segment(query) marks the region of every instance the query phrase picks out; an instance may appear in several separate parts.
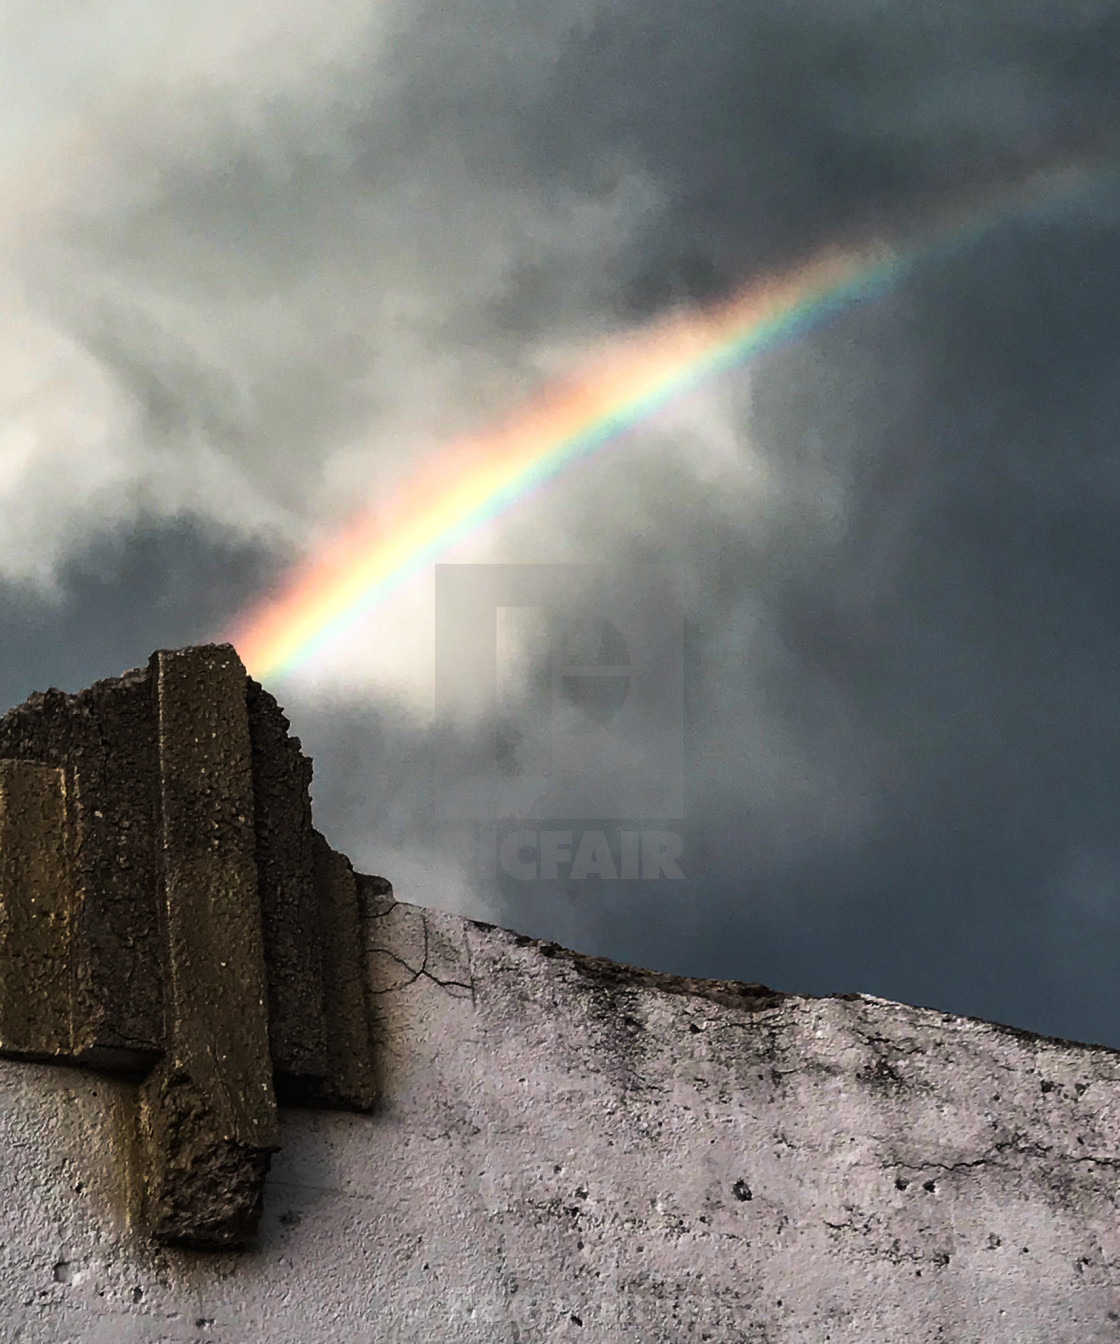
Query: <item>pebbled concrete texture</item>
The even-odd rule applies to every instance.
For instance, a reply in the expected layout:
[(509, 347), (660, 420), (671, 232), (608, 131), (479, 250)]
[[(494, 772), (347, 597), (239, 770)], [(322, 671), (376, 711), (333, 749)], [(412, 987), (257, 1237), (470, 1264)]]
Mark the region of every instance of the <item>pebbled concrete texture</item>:
[(26, 1344), (319, 1344), (527, 1344), (534, 1341), (708, 1341), (718, 1344), (1083, 1344), (1120, 1340), (1120, 1054), (865, 997), (810, 999), (762, 989), (635, 972), (453, 916), (405, 906), (360, 878), (378, 1047), (380, 1105), (372, 1116), (282, 1108), (281, 1145), (268, 1178), (259, 1247), (243, 1252), (192, 1253), (157, 1248), (128, 1226), (122, 1181), (136, 1088), (128, 1082), (50, 1065), (0, 1061), (0, 1337)]

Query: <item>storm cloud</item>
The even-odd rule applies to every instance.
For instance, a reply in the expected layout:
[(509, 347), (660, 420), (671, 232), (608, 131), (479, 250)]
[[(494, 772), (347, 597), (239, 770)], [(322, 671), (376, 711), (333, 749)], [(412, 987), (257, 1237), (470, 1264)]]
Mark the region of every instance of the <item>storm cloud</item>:
[[(0, 474), (4, 697), (50, 685), (76, 686), (218, 629), (335, 529), (358, 500), (374, 502), (440, 442), (498, 419), (593, 345), (682, 303), (715, 299), (832, 244), (917, 238), (944, 212), (1055, 165), (1091, 165), (1095, 184), (1002, 220), (914, 270), (890, 292), (705, 388), (502, 520), (477, 559), (608, 562), (639, 587), (653, 565), (673, 573), (686, 624), (687, 879), (505, 883), (496, 907), (434, 824), (424, 670), (362, 687), (364, 650), (417, 638), (375, 613), (316, 678), (275, 686), (315, 762), (317, 822), (362, 867), (387, 871), (403, 897), (490, 914), (518, 928), (640, 964), (817, 992), (856, 989), (1120, 1045), (1110, 968), (1120, 940), (1117, 798), (1118, 401), (1120, 192), (1108, 179), (1120, 127), (1120, 13), (1113, 4), (948, 3), (916, 12), (869, 3), (515, 4), (473, 0), (461, 5), (196, 6), (97, 4), (76, 21), (63, 6), (15, 5), (3, 22), (5, 180)], [(482, 725), (461, 743), (465, 772), (485, 748)]]

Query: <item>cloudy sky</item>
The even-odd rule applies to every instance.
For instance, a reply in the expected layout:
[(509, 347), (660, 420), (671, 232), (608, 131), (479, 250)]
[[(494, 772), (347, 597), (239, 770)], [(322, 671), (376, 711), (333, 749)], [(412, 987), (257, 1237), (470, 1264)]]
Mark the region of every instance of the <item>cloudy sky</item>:
[[(449, 559), (508, 564), (602, 561), (639, 604), (656, 570), (684, 616), (685, 879), (506, 882), (494, 891), (435, 816), (431, 761), (458, 757), (469, 776), (495, 725), (478, 721), (435, 733), (432, 716), (432, 577), (429, 571), (303, 668), (272, 684), (314, 760), (317, 823), (361, 867), (389, 875), (402, 898), (479, 915), (623, 961), (816, 993), (859, 990), (1120, 1047), (1120, 779), (1120, 190), (1108, 173), (1120, 153), (1120, 7), (1108, 0), (944, 0), (936, 6), (888, 6), (869, 0), (544, 0), (437, 3), (168, 0), (10, 0), (0, 14), (0, 702), (55, 684), (69, 690), (224, 629), (362, 506), (376, 508), (456, 436), (491, 425), (591, 353), (671, 310), (718, 300), (833, 245), (907, 242), (1040, 170), (1086, 167), (1090, 184), (1029, 212), (1007, 212), (966, 242), (917, 266), (890, 292), (712, 382), (471, 538)], [(515, 648), (512, 702), (533, 706), (539, 680), (531, 643)]]

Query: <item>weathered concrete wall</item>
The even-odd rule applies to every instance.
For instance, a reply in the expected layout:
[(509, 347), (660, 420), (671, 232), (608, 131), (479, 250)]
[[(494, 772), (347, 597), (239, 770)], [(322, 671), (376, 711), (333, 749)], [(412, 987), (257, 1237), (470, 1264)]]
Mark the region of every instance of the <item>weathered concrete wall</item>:
[(117, 1171), (131, 1126), (132, 1084), (55, 1066), (0, 1063), (0, 1277), (5, 1339), (29, 1343), (258, 1344), (495, 1344), (507, 1341), (711, 1341), (715, 1344), (1082, 1344), (1120, 1340), (1120, 1056), (869, 998), (805, 999), (742, 987), (632, 973), (478, 924), (397, 904), (367, 888), (366, 924), (379, 1042), (381, 1105), (372, 1116), (281, 1110), (282, 1146), (268, 1178), (260, 1244), (254, 1251), (196, 1254), (158, 1249), (126, 1226)]
[(82, 1064), (144, 1078), (135, 1132), (146, 1153), (139, 1203), (151, 1235), (165, 1244), (196, 1249), (245, 1246), (256, 1236), (268, 1163), (279, 1144), (277, 1100), (369, 1111), (374, 1101), (370, 1022), (357, 878), (349, 862), (312, 829), (308, 789), (312, 769), (274, 699), (249, 677), (231, 645), (155, 652), (148, 664), (71, 696), (48, 691), (0, 718), (0, 868), (0, 1056)]

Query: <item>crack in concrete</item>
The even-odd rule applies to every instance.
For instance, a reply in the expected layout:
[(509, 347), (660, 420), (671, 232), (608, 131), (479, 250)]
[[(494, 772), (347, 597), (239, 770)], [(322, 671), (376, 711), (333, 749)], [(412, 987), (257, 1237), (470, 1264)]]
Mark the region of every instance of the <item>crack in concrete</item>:
[(997, 1160), (1000, 1154), (1012, 1152), (1024, 1157), (1076, 1164), (1088, 1163), (1113, 1168), (1120, 1168), (1120, 1157), (1101, 1157), (1090, 1155), (1077, 1156), (1066, 1153), (1056, 1153), (1053, 1146), (1049, 1147), (1035, 1143), (1023, 1144), (1014, 1139), (994, 1144), (987, 1154), (976, 1159), (952, 1163), (928, 1162), (919, 1164), (896, 1162), (887, 1164), (898, 1169), (912, 1171), (937, 1170), (945, 1172), (974, 1169), (988, 1165), (996, 1166), (1007, 1169), (1009, 1164)]
[(421, 912), (421, 923), (423, 931), (423, 953), (421, 966), (417, 969), (388, 948), (378, 947), (374, 949), (394, 961), (410, 974), (411, 978), (403, 984), (383, 989), (372, 990), (373, 994), (378, 995), (397, 992), (415, 983), (422, 977), (430, 980), (443, 989), (461, 988), (469, 993), (473, 1004), (475, 1000), (476, 986), (472, 974), (469, 982), (441, 979), (428, 969), (430, 950), (430, 941), (429, 928), (426, 916)]
[[(924, 1046), (917, 1044), (905, 1047), (897, 1041), (887, 1036), (864, 1030), (857, 1025), (853, 1029), (856, 1036), (869, 1046), (873, 1048), (882, 1047), (892, 1055), (909, 1056), (929, 1053)], [(879, 1058), (885, 1057), (880, 1053)]]

